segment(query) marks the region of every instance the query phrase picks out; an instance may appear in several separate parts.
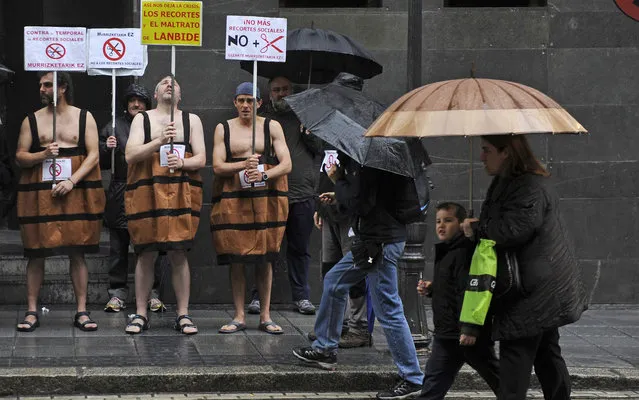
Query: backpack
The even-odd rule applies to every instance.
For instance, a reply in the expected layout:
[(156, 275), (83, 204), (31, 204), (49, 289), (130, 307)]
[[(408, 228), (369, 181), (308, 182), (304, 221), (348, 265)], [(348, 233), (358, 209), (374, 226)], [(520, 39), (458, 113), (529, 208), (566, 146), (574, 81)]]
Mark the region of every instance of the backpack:
[[(408, 224), (425, 221), (427, 214), (429, 202), (429, 191), (428, 184), (422, 181), (429, 180), (425, 176), (418, 178), (413, 178), (402, 176), (398, 176), (396, 182), (397, 182), (395, 202), (395, 208), (392, 214), (401, 224)], [(417, 194), (419, 189), (421, 196)], [(420, 197), (423, 199), (421, 202)]]

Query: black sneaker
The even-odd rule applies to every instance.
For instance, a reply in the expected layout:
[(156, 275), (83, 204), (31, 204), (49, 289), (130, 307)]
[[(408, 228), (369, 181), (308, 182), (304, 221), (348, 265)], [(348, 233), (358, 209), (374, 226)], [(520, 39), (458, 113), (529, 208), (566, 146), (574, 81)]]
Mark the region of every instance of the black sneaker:
[(416, 397), (421, 393), (422, 385), (417, 385), (412, 383), (405, 380), (402, 380), (394, 387), (388, 391), (381, 392), (377, 393), (376, 398), (380, 400), (403, 399), (412, 399)]
[(316, 350), (311, 347), (306, 347), (302, 348), (295, 348), (292, 353), (299, 359), (309, 363), (315, 364), (324, 369), (329, 370), (335, 370), (337, 365), (337, 360), (335, 354), (325, 354), (320, 352)]

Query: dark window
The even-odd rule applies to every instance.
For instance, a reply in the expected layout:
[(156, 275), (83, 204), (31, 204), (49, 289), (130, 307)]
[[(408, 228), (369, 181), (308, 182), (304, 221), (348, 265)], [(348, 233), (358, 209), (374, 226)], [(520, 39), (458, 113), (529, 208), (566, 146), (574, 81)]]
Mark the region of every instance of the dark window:
[(444, 0), (444, 6), (447, 7), (543, 7), (547, 5), (547, 0)]
[(279, 0), (279, 6), (283, 8), (318, 8), (341, 7), (352, 8), (381, 7), (381, 0)]

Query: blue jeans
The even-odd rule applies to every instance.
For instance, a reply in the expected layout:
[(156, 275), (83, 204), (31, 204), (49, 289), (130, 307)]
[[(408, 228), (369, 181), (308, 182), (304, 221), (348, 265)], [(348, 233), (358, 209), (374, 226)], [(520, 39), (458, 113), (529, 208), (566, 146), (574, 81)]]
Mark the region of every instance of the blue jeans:
[(415, 348), (408, 324), (404, 316), (403, 307), (398, 291), (397, 274), (397, 262), (403, 252), (405, 241), (383, 245), (383, 261), (379, 267), (366, 270), (362, 270), (354, 265), (351, 251), (347, 254), (325, 275), (323, 292), (314, 328), (317, 339), (311, 346), (322, 353), (337, 353), (347, 297), (350, 287), (358, 283), (368, 275), (368, 278), (373, 309), (384, 331), (392, 357), (399, 370), (400, 377), (416, 385), (422, 385), (424, 375), (420, 369)]

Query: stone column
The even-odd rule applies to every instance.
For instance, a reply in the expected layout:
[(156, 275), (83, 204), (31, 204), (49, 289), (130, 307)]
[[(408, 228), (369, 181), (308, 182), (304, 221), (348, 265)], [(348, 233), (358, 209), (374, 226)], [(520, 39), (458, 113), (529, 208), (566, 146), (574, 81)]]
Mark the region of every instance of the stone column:
[(427, 320), (423, 300), (418, 294), (416, 289), (418, 280), (420, 279), (425, 266), (424, 243), (426, 237), (427, 227), (427, 223), (423, 222), (414, 223), (407, 226), (407, 239), (404, 252), (398, 263), (398, 283), (400, 296), (403, 303), (405, 315), (413, 337), (416, 347), (423, 347), (428, 345), (431, 339), (428, 329)]

